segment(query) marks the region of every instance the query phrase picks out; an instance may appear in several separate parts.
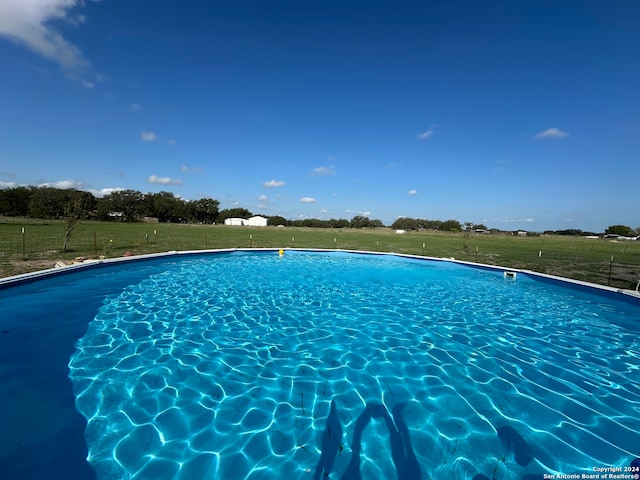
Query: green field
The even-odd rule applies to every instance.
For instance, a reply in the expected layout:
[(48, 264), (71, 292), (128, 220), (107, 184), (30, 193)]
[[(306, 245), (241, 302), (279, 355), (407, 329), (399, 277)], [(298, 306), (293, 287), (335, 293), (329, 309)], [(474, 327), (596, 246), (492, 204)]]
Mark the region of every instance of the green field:
[(4, 218), (0, 220), (0, 276), (4, 277), (52, 267), (60, 260), (70, 262), (76, 258), (119, 257), (128, 252), (136, 255), (169, 251), (226, 248), (318, 248), (390, 252), (437, 257), (453, 257), (460, 260), (530, 270), (613, 286), (619, 288), (634, 289), (640, 272), (640, 241), (613, 241), (561, 236), (520, 237), (506, 234), (477, 234), (429, 232), (408, 232), (401, 235), (390, 229), (320, 229), (285, 227), (239, 227), (200, 225), (86, 222), (77, 227), (70, 239), (68, 252), (63, 252), (63, 227), (61, 222)]

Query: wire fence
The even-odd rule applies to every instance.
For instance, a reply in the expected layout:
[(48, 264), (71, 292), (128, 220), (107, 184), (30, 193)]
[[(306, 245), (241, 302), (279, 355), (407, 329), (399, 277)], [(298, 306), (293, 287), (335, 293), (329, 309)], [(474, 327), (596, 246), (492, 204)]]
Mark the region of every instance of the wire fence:
[(636, 289), (640, 276), (640, 241), (611, 242), (600, 239), (564, 239), (556, 237), (518, 238), (502, 235), (484, 235), (396, 234), (387, 230), (355, 231), (351, 229), (314, 229), (278, 228), (254, 229), (236, 227), (140, 226), (136, 228), (84, 228), (69, 237), (67, 252), (63, 250), (64, 234), (61, 228), (43, 228), (29, 226), (0, 230), (0, 275), (5, 276), (52, 267), (58, 262), (70, 262), (93, 258), (107, 258), (182, 250), (229, 248), (314, 248), (389, 252), (460, 260), (539, 272), (626, 289)]

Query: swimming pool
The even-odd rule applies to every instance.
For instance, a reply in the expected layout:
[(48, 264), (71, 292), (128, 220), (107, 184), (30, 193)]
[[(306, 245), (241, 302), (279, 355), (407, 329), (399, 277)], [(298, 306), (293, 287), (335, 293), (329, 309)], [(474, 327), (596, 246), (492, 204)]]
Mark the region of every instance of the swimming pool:
[(285, 478), (417, 478), (504, 479), (543, 478), (543, 474), (594, 474), (597, 468), (626, 467), (640, 454), (640, 310), (638, 300), (520, 273), (506, 278), (502, 270), (389, 255), (289, 251), (241, 252), (188, 255), (101, 266), (0, 290), (0, 412), (3, 429), (0, 457), (4, 478)]

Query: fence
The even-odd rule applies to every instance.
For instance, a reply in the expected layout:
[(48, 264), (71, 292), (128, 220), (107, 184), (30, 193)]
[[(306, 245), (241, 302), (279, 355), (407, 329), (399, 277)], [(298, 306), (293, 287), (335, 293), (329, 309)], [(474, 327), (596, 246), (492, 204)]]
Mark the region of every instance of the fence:
[(70, 262), (77, 258), (117, 257), (130, 253), (136, 255), (169, 251), (223, 248), (318, 248), (390, 252), (425, 256), (453, 258), (466, 261), (530, 270), (628, 289), (636, 289), (640, 270), (640, 242), (553, 236), (524, 237), (496, 234), (445, 234), (433, 232), (414, 232), (399, 234), (387, 229), (327, 229), (262, 227), (264, 228), (193, 225), (156, 224), (87, 224), (73, 232), (68, 242), (68, 252), (62, 251), (64, 233), (60, 224), (0, 225), (0, 276), (6, 276), (51, 267), (58, 261)]

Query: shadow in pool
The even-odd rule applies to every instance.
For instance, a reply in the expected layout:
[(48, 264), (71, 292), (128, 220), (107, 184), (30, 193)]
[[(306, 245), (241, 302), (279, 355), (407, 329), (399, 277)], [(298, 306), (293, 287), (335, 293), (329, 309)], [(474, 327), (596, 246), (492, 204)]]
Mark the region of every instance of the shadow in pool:
[(513, 451), (516, 462), (521, 466), (527, 466), (533, 459), (533, 455), (531, 449), (522, 436), (513, 428), (508, 426), (497, 427), (497, 434), (500, 441), (507, 451)]
[(337, 412), (337, 408), (334, 401), (332, 401), (326, 427), (322, 437), (322, 451), (320, 460), (316, 468), (314, 476), (314, 480), (320, 479), (323, 472), (327, 475), (331, 472), (336, 457), (339, 451), (343, 434), (343, 430), (338, 418)]
[[(405, 480), (417, 480), (421, 478), (421, 471), (410, 441), (409, 430), (401, 413), (407, 403), (399, 403), (393, 407), (391, 416), (384, 405), (376, 403), (369, 403), (356, 421), (351, 448), (351, 459), (345, 473), (341, 476), (341, 480), (358, 480), (362, 478), (360, 469), (363, 431), (372, 418), (383, 419), (389, 432), (392, 458), (397, 472), (397, 478)], [(337, 412), (336, 401), (332, 401), (325, 431), (323, 435), (321, 457), (315, 471), (314, 480), (321, 478), (322, 474), (327, 477), (331, 472), (335, 458), (338, 453), (343, 435)]]

